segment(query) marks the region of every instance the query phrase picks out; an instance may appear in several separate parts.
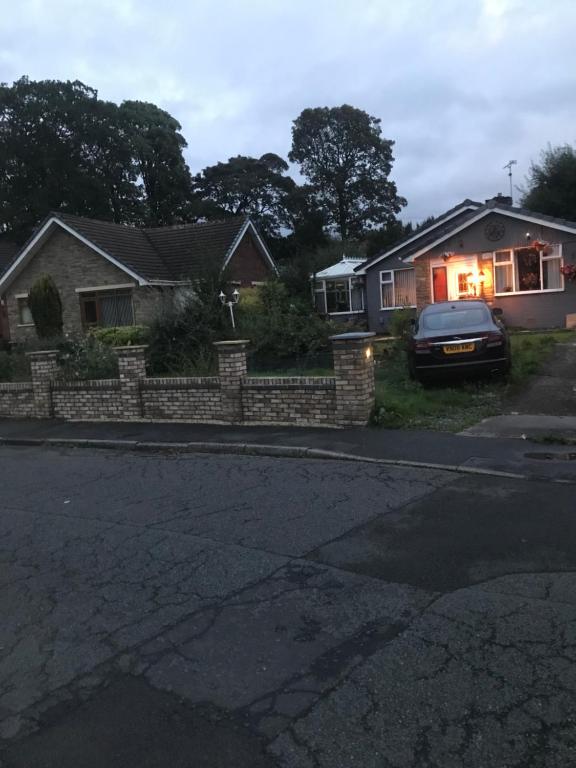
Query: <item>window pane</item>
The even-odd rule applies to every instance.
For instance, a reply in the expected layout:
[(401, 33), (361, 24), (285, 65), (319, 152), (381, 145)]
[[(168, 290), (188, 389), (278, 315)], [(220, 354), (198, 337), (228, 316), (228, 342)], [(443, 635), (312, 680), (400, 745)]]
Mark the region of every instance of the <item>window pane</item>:
[(133, 325), (134, 323), (132, 303), (130, 295), (124, 294), (104, 296), (99, 298), (100, 312), (100, 325), (105, 327)]
[(540, 275), (540, 255), (538, 251), (533, 248), (524, 248), (515, 252), (518, 284), (517, 291), (526, 291), (541, 290)]
[(507, 262), (511, 261), (511, 256), (510, 251), (497, 251), (495, 254), (495, 262), (498, 263)]
[(500, 293), (513, 292), (513, 269), (511, 264), (501, 265), (495, 264), (495, 292)]
[(20, 324), (25, 325), (29, 324), (33, 324), (33, 319), (32, 314), (28, 305), (28, 300), (25, 298), (18, 299), (19, 319)]
[(343, 281), (326, 281), (326, 295), (327, 309), (328, 313), (343, 312), (350, 312), (350, 300), (347, 280)]
[(393, 285), (390, 283), (387, 284), (385, 283), (381, 285), (382, 295), (382, 308), (391, 308), (395, 306), (394, 297), (394, 292)]
[(352, 279), (351, 302), (351, 311), (362, 311), (364, 307), (363, 302), (363, 288), (362, 281)]
[(412, 306), (416, 305), (416, 283), (415, 270), (411, 269), (409, 270), (399, 270), (395, 272), (394, 283), (395, 281), (395, 298), (396, 306)]
[(556, 258), (543, 260), (543, 289), (562, 289), (562, 282), (560, 268), (560, 259)]
[(326, 302), (323, 290), (321, 291), (315, 291), (314, 300), (315, 298), (315, 304), (316, 310), (322, 314), (326, 314)]
[(97, 324), (97, 307), (95, 299), (89, 299), (83, 301), (84, 321), (86, 325), (93, 325)]
[(382, 272), (381, 275), (381, 282), (385, 283), (388, 282), (392, 282), (392, 272), (388, 271), (389, 272)]

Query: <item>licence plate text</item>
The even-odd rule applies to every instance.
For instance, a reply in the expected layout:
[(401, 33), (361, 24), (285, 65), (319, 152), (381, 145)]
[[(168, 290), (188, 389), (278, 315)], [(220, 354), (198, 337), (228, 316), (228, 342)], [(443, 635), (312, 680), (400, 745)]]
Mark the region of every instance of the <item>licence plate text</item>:
[(466, 344), (448, 345), (443, 347), (444, 354), (455, 354), (460, 353), (473, 352), (475, 348), (475, 343)]

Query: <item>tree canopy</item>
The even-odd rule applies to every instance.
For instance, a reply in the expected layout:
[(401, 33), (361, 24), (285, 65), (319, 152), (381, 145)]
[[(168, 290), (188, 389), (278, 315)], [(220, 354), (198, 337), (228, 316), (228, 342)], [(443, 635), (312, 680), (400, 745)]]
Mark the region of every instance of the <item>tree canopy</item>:
[(531, 210), (548, 215), (576, 221), (576, 150), (571, 146), (567, 144), (561, 146), (549, 147), (541, 153), (540, 163), (532, 163), (527, 183), (528, 187), (522, 198), (522, 204)]
[(208, 217), (224, 214), (239, 215), (249, 215), (260, 227), (265, 234), (272, 237), (280, 237), (283, 230), (290, 228), (290, 197), (295, 193), (296, 183), (291, 177), (286, 175), (288, 164), (276, 154), (268, 153), (258, 158), (239, 156), (206, 168), (194, 177), (194, 191), (202, 205), (199, 211)]
[(288, 158), (299, 165), (301, 173), (308, 180), (312, 194), (319, 208), (325, 213), (327, 224), (337, 231), (342, 239), (360, 238), (369, 230), (393, 220), (406, 201), (398, 196), (396, 186), (389, 178), (393, 161), (392, 149), (394, 142), (381, 136), (380, 120), (359, 109), (346, 105), (340, 107), (305, 109), (294, 122), (292, 130), (292, 148)]
[(96, 91), (80, 82), (37, 81), (21, 78), (12, 85), (0, 84), (0, 231), (8, 232), (16, 239), (24, 239), (35, 225), (52, 210), (62, 210), (79, 215), (125, 223), (165, 224), (180, 220), (190, 198), (189, 174), (181, 152), (186, 144), (179, 132), (180, 126), (169, 114), (151, 104), (127, 102), (120, 106), (99, 99)]

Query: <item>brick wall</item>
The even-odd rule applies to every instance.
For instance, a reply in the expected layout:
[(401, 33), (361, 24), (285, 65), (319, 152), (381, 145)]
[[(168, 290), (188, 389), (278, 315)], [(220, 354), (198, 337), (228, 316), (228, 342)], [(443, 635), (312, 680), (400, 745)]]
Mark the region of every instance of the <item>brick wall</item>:
[(287, 377), (285, 378), (247, 378), (241, 383), (243, 418), (245, 423), (264, 423), (287, 424), (301, 426), (333, 426), (336, 409), (336, 378), (306, 377)]
[(34, 395), (31, 382), (25, 382), (21, 383), (0, 383), (0, 417), (26, 417), (30, 416), (34, 409)]
[(248, 231), (242, 239), (228, 265), (228, 269), (231, 281), (239, 283), (245, 287), (251, 286), (255, 282), (263, 282), (269, 279), (273, 276), (274, 272), (269, 262), (258, 247), (252, 234)]
[(78, 381), (56, 382), (52, 384), (53, 417), (68, 420), (123, 420), (124, 414), (120, 393), (120, 380), (110, 380)]
[(335, 377), (284, 377), (266, 378), (248, 377), (246, 367), (246, 341), (217, 342), (220, 375), (216, 377), (170, 378), (146, 378), (145, 346), (116, 347), (119, 360), (119, 379), (84, 381), (64, 381), (60, 379), (54, 351), (30, 353), (32, 382), (20, 384), (0, 384), (0, 417), (17, 416), (44, 418), (54, 417), (69, 420), (168, 420), (204, 423), (289, 424), (300, 426), (341, 426), (366, 424), (374, 401), (374, 370), (370, 334), (351, 334), (333, 337)]
[(432, 290), (429, 258), (425, 256), (415, 259), (414, 263), (416, 282), (417, 309), (421, 309), (432, 302)]
[(64, 332), (74, 334), (82, 333), (82, 327), (79, 296), (74, 289), (112, 285), (132, 285), (135, 324), (146, 324), (152, 317), (161, 295), (158, 290), (150, 288), (140, 288), (129, 275), (106, 260), (76, 238), (63, 230), (56, 230), (35, 254), (33, 258), (9, 287), (7, 295), (7, 310), (11, 341), (21, 341), (37, 337), (34, 326), (19, 326), (18, 306), (16, 296), (20, 294), (27, 294), (34, 283), (41, 274), (50, 274), (56, 283), (62, 300)]
[(141, 384), (141, 393), (144, 418), (154, 420), (178, 420), (192, 422), (214, 422), (222, 419), (220, 381), (218, 377), (193, 377), (191, 378), (157, 378), (145, 379)]

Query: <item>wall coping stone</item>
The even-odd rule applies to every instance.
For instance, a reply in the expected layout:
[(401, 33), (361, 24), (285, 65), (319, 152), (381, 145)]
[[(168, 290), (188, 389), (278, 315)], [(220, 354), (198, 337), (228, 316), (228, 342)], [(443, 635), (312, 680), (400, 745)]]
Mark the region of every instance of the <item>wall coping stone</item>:
[(148, 390), (161, 389), (187, 389), (191, 387), (202, 388), (220, 388), (220, 381), (219, 377), (169, 377), (167, 378), (157, 377), (141, 379), (141, 387)]
[(376, 336), (376, 332), (349, 332), (335, 335), (329, 337), (330, 341), (356, 341), (365, 340)]
[(57, 379), (52, 382), (52, 389), (58, 391), (74, 389), (120, 389), (120, 379), (101, 379), (89, 380)]
[(124, 355), (131, 352), (136, 352), (140, 353), (148, 348), (148, 345), (126, 345), (124, 346), (115, 346), (111, 348), (116, 352), (120, 352)]
[(39, 357), (43, 356), (48, 357), (56, 357), (58, 353), (57, 350), (44, 350), (42, 351), (32, 351), (24, 353), (28, 357)]
[(33, 391), (32, 381), (26, 381), (24, 382), (0, 382), (0, 391), (8, 392), (25, 391)]
[(293, 389), (303, 388), (310, 389), (333, 389), (337, 386), (335, 377), (245, 377), (242, 381), (242, 387), (247, 388), (270, 389), (270, 388)]

